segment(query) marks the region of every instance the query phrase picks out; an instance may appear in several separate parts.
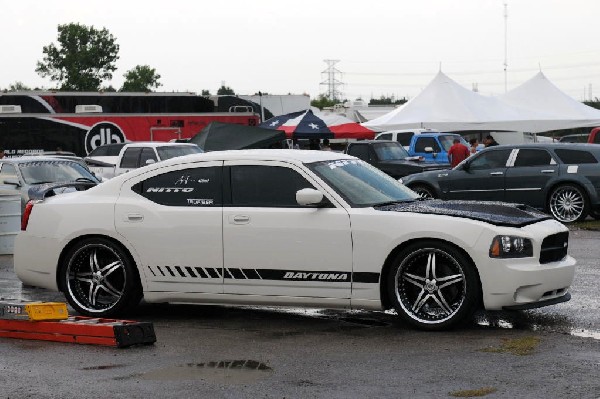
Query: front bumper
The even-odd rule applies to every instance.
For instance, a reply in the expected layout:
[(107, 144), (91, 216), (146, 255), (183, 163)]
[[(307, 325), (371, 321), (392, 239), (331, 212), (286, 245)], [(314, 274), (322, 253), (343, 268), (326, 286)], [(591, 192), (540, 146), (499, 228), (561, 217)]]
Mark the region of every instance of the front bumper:
[(504, 310), (524, 310), (538, 308), (565, 302), (569, 301), (571, 298), (571, 294), (568, 292), (563, 295), (559, 297), (555, 298), (532, 303), (524, 304), (520, 305), (506, 306), (503, 307)]

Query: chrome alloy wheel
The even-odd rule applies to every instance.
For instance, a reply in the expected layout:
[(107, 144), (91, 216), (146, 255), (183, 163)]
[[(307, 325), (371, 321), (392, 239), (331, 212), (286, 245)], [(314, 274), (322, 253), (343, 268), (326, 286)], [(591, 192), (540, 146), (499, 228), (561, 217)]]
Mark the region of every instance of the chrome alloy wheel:
[(585, 197), (581, 190), (573, 186), (562, 186), (553, 191), (549, 203), (549, 207), (552, 214), (559, 222), (573, 222), (579, 220), (584, 217), (584, 211), (586, 207)]
[(395, 274), (395, 292), (398, 302), (404, 313), (419, 323), (426, 324), (435, 324), (444, 322), (454, 317), (460, 310), (466, 298), (466, 281), (465, 272), (460, 262), (447, 252), (437, 248), (422, 248), (409, 253), (400, 264)]
[(413, 192), (414, 191), (423, 199), (433, 199), (435, 198), (431, 191), (430, 190), (426, 188), (421, 186), (416, 186), (418, 187), (413, 188)]
[(124, 262), (120, 255), (111, 247), (99, 243), (85, 245), (74, 252), (69, 261), (66, 271), (66, 287), (72, 300), (84, 310), (90, 313), (104, 312), (114, 307), (125, 293), (127, 278)]

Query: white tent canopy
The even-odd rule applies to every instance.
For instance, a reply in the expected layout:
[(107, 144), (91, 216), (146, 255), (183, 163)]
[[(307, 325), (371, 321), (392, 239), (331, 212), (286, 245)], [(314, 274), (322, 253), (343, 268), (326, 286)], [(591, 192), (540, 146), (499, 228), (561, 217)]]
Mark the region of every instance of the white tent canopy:
[[(429, 128), (450, 131), (479, 131), (483, 130), (496, 131), (506, 130), (511, 131), (539, 132), (551, 130), (600, 124), (600, 111), (588, 107), (565, 95), (541, 75), (543, 79), (536, 77), (501, 97), (492, 97), (484, 96), (463, 87), (441, 72), (439, 72), (429, 85), (418, 95), (399, 108), (382, 116), (362, 124), (377, 131), (414, 128)], [(579, 112), (575, 112), (575, 103), (579, 106)], [(589, 108), (588, 112), (583, 112), (581, 107)]]

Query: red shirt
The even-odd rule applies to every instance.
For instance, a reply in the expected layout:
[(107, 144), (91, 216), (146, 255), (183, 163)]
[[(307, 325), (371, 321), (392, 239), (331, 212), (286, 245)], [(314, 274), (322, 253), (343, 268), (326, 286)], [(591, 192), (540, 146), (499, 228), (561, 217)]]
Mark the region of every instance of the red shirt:
[(469, 149), (464, 145), (460, 143), (457, 143), (452, 145), (448, 152), (448, 157), (450, 161), (451, 167), (453, 168), (465, 159), (470, 156)]

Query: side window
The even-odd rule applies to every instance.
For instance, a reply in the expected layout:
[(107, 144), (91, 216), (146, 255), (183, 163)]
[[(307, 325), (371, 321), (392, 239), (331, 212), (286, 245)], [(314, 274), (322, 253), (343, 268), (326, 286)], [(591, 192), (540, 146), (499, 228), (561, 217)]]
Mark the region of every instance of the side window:
[(92, 151), (89, 154), (90, 157), (97, 156), (107, 156), (108, 152), (108, 146), (104, 145), (106, 146), (101, 146), (96, 148)]
[(133, 188), (134, 191), (151, 201), (161, 205), (172, 206), (201, 207), (222, 206), (222, 178), (221, 180), (222, 167), (203, 167), (174, 171), (155, 176), (136, 184)]
[(5, 179), (12, 178), (17, 178), (16, 169), (13, 165), (7, 163), (3, 163), (0, 169), (0, 181), (3, 183)]
[(158, 161), (157, 157), (153, 148), (143, 148), (140, 157), (140, 166), (146, 166), (148, 160)]
[(425, 149), (426, 147), (430, 147), (432, 148), (434, 152), (440, 152), (441, 149), (435, 138), (431, 137), (418, 137), (416, 142), (415, 145), (415, 149), (414, 151), (418, 153), (422, 153), (426, 152)]
[(414, 135), (414, 133), (412, 132), (407, 132), (405, 133), (397, 133), (397, 141), (403, 146), (409, 146), (412, 138)]
[(355, 145), (351, 145), (349, 149), (348, 154), (356, 157), (367, 162), (369, 162), (369, 145), (356, 144)]
[(562, 162), (566, 164), (593, 164), (598, 162), (592, 153), (585, 151), (578, 150), (560, 149), (556, 149), (555, 152)]
[(376, 137), (376, 140), (392, 140), (392, 134), (390, 133), (384, 133), (386, 134), (381, 134)]
[(139, 158), (142, 148), (136, 147), (131, 147), (126, 149), (123, 155), (120, 166), (122, 168), (138, 168), (138, 163)]
[(546, 150), (540, 149), (519, 149), (516, 159), (514, 163), (514, 167), (520, 167), (539, 166), (550, 165), (552, 161), (552, 157), (550, 155)]
[(497, 168), (501, 168), (505, 167), (509, 156), (511, 152), (511, 149), (501, 150), (489, 151), (481, 153), (474, 157), (469, 163), (469, 170), (479, 170)]
[(285, 167), (269, 166), (248, 165), (246, 166), (231, 166), (231, 182), (232, 202), (233, 206), (254, 207), (299, 207), (296, 201), (296, 192), (301, 189), (306, 188), (314, 188), (307, 180), (294, 170)]

